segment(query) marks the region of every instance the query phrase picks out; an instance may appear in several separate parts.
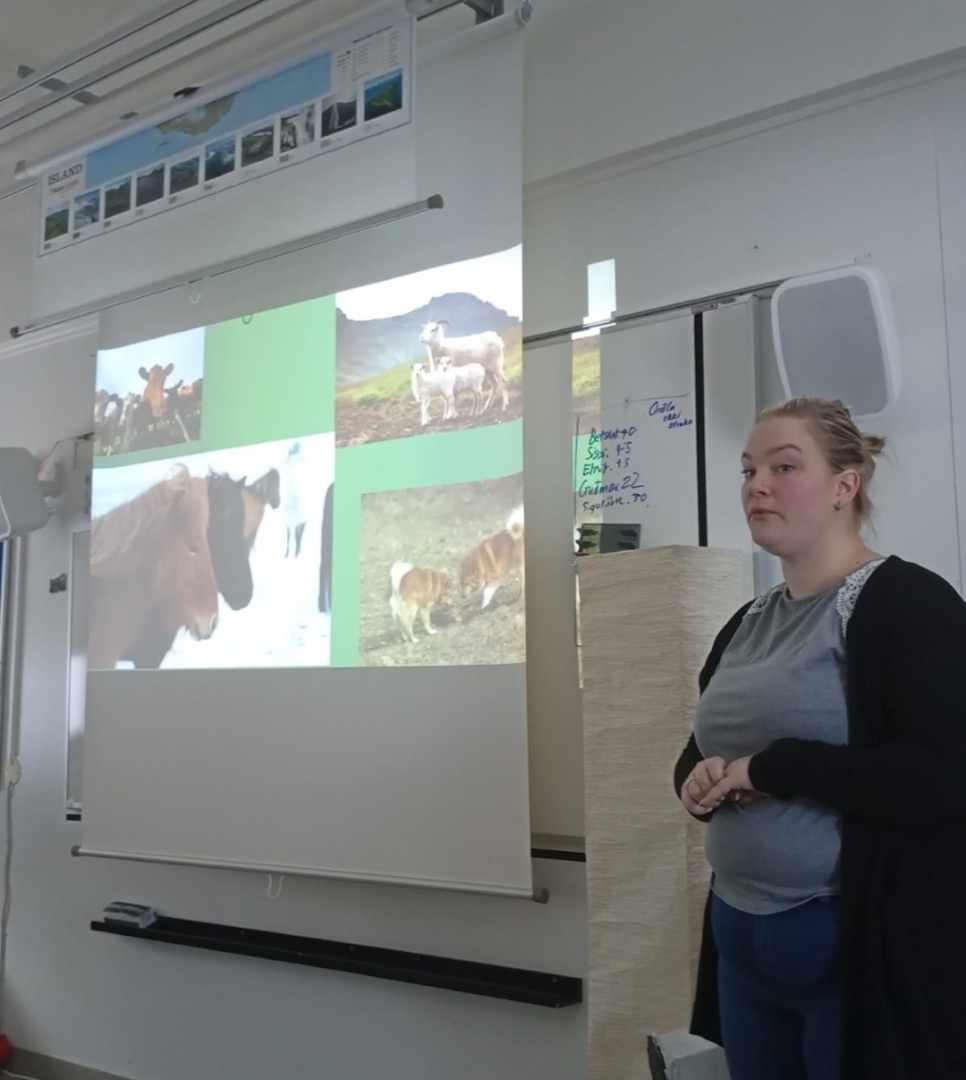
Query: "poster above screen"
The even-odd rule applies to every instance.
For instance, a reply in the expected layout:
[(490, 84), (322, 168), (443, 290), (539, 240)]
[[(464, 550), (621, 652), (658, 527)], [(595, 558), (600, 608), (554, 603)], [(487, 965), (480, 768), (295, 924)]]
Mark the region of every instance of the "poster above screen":
[(415, 161), (411, 128), (413, 117), (413, 26), (411, 17), (402, 14), (366, 20), (255, 74), (224, 81), (188, 100), (182, 112), (159, 121), (101, 143), (42, 174), (34, 315), (61, 310), (212, 265), (390, 209), (415, 197)]
[(230, 188), (406, 125), (411, 122), (412, 26), (408, 18), (387, 25), (343, 35), (313, 56), (209, 101), (204, 99), (179, 115), (102, 146), (41, 176), (41, 216), (38, 252), (41, 257)]

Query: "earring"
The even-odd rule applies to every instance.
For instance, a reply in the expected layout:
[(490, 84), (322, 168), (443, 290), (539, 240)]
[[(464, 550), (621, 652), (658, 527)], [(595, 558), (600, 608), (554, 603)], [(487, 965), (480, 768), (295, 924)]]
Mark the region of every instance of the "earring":
[(840, 511), (841, 509), (841, 504), (837, 501), (834, 506), (835, 511)]

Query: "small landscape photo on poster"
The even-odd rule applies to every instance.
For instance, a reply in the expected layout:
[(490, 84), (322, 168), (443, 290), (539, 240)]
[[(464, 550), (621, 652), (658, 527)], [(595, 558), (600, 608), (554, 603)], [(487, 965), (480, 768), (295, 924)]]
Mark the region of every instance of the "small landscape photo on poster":
[(209, 144), (205, 150), (205, 180), (209, 181), (220, 178), (234, 172), (236, 165), (236, 140), (234, 135)]
[(105, 198), (104, 211), (105, 219), (110, 219), (128, 213), (131, 209), (132, 201), (131, 197), (132, 191), (132, 184), (130, 176), (105, 187)]
[(369, 122), (391, 113), (401, 110), (403, 106), (403, 74), (401, 70), (397, 70), (367, 82), (364, 89), (364, 120)]
[(44, 224), (44, 240), (46, 244), (67, 235), (69, 231), (69, 221), (70, 211), (68, 206), (61, 206), (50, 211), (45, 215)]
[(77, 231), (97, 223), (100, 219), (100, 206), (101, 194), (99, 189), (76, 197), (74, 201), (74, 230)]
[(314, 144), (316, 131), (315, 120), (315, 103), (304, 106), (299, 110), (283, 115), (280, 122), (280, 149), (281, 153), (288, 153)]
[(274, 157), (275, 149), (275, 132), (274, 121), (241, 134), (241, 167), (246, 167), (270, 160)]
[(170, 195), (179, 194), (198, 186), (200, 177), (200, 158), (196, 156), (173, 163), (170, 168)]
[(165, 166), (160, 164), (138, 174), (136, 185), (136, 206), (141, 207), (160, 200), (164, 197), (165, 181)]
[(339, 94), (323, 98), (321, 105), (321, 136), (326, 138), (355, 127), (358, 119), (358, 107), (356, 91), (353, 87)]

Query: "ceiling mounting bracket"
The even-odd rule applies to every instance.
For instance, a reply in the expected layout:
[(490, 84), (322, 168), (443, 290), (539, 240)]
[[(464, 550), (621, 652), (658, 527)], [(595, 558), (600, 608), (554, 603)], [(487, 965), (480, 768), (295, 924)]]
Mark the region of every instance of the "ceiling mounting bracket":
[[(81, 90), (71, 96), (73, 100), (83, 105), (93, 104), (101, 100), (96, 94), (86, 90)], [(67, 84), (62, 80), (55, 77), (51, 77), (41, 80), (38, 85), (43, 88), (51, 91), (62, 90)], [(17, 66), (17, 76), (21, 79), (26, 79), (35, 74), (37, 70), (23, 63)]]
[(477, 24), (485, 22), (500, 15), (504, 14), (504, 0), (464, 0), (465, 4), (475, 13)]
[(465, 5), (474, 12), (478, 24), (487, 22), (505, 13), (505, 0), (406, 0), (405, 6), (409, 13), (419, 19), (423, 19), (452, 8)]

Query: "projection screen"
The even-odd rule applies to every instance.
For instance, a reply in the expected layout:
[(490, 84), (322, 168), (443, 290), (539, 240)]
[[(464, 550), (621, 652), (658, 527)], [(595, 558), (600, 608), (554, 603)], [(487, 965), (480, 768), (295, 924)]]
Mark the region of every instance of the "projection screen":
[[(498, 207), (500, 245), (457, 259), (429, 263), (425, 251), (467, 250), (439, 239), (413, 253), (414, 270), (381, 280), (375, 261), (367, 283), (325, 296), (99, 351), (95, 392), (86, 739), (83, 772), (83, 852), (91, 854), (435, 886), (508, 895), (531, 896), (526, 713), (525, 539), (522, 473), (522, 277), (518, 185), (515, 208)], [(521, 43), (511, 36), (439, 70), (436, 89), (477, 79), (512, 102), (520, 81)], [(507, 155), (519, 179), (519, 116), (514, 116)]]

